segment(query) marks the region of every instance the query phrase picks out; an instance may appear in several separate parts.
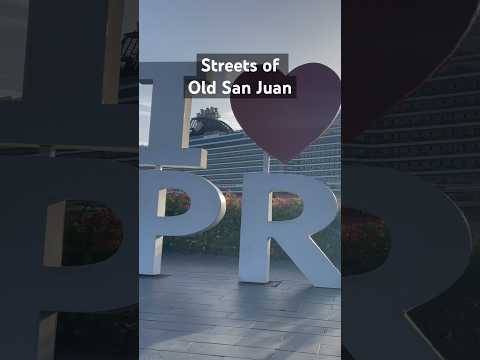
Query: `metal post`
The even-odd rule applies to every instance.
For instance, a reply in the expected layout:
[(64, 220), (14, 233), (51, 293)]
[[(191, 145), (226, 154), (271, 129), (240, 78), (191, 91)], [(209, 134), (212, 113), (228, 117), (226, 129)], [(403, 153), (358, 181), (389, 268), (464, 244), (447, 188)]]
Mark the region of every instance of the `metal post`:
[(271, 160), (270, 155), (269, 155), (265, 152), (264, 151), (263, 164), (263, 172), (266, 173), (270, 173), (270, 162)]

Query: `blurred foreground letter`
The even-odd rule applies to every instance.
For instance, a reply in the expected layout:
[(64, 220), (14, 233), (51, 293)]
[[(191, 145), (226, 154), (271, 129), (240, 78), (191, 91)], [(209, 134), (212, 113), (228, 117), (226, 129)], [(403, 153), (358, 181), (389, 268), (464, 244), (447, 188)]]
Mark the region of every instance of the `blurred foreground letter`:
[[(344, 344), (356, 360), (394, 360), (415, 359), (434, 360), (442, 358), (408, 318), (408, 311), (438, 296), (460, 278), (467, 267), (472, 247), (470, 231), (463, 214), (453, 202), (439, 190), (411, 175), (381, 168), (344, 166), (343, 171), (343, 206), (363, 211), (383, 219), (391, 237), (391, 251), (383, 266), (371, 272), (345, 278), (342, 284), (343, 308), (342, 316), (343, 322), (342, 333)], [(368, 323), (368, 331), (364, 330)]]

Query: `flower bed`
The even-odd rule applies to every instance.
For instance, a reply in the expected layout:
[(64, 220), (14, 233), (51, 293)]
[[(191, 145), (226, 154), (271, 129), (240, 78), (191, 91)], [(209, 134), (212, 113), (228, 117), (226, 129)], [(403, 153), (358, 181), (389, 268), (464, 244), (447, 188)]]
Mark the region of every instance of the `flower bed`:
[[(225, 194), (227, 202), (227, 210), (225, 216), (219, 224), (210, 230), (192, 236), (174, 237), (165, 237), (164, 244), (166, 251), (238, 256), (240, 240), (241, 212), (241, 197), (232, 193)], [(335, 265), (339, 267), (341, 262), (340, 239), (340, 215), (327, 228), (313, 236), (314, 239)], [(281, 220), (292, 219), (300, 215), (303, 209), (303, 204), (300, 199), (290, 194), (280, 193), (274, 195), (272, 200), (273, 204), (272, 216), (274, 220)], [(189, 204), (188, 198), (184, 193), (170, 192), (167, 198), (167, 215), (177, 215), (187, 211)], [(285, 258), (285, 254), (276, 243), (272, 241), (271, 254), (273, 258)]]

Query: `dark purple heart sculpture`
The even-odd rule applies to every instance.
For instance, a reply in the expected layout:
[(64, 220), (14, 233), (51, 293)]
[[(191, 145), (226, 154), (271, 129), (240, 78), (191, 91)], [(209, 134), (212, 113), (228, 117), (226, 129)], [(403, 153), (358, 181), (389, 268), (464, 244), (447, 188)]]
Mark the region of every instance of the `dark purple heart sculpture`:
[(477, 13), (479, 4), (479, 0), (444, 1), (432, 0), (415, 1), (407, 0), (371, 0), (367, 1), (342, 1), (342, 141), (351, 141), (365, 129), (373, 126), (374, 122), (379, 119), (394, 105), (414, 90), (452, 54), (464, 35), (470, 28)]
[[(337, 74), (327, 66), (316, 63), (309, 63), (298, 67), (287, 75), (296, 78), (296, 98), (275, 98), (231, 97), (231, 106), (237, 120), (247, 134), (263, 149), (269, 154), (284, 163), (289, 161), (299, 154), (331, 125), (339, 111), (341, 100), (341, 82)], [(244, 73), (237, 79), (236, 83), (256, 83), (267, 74), (255, 73)], [(282, 73), (275, 76), (284, 77)]]

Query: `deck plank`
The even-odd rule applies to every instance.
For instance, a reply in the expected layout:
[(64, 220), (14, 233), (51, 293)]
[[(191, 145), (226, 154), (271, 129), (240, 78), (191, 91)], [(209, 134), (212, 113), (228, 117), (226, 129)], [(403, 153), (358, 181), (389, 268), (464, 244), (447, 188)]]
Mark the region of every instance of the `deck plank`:
[(313, 288), (290, 261), (272, 261), (271, 279), (274, 283), (266, 285), (242, 284), (238, 282), (237, 267), (238, 260), (231, 257), (168, 254), (164, 259), (164, 276), (140, 278), (140, 360), (168, 359), (207, 360), (221, 359), (278, 360), (340, 360), (341, 312), (340, 290)]

